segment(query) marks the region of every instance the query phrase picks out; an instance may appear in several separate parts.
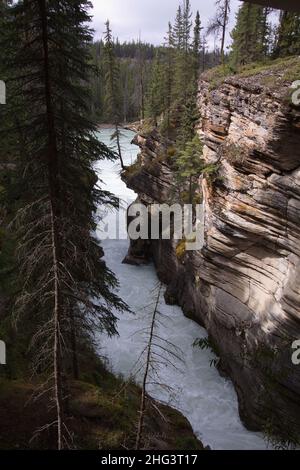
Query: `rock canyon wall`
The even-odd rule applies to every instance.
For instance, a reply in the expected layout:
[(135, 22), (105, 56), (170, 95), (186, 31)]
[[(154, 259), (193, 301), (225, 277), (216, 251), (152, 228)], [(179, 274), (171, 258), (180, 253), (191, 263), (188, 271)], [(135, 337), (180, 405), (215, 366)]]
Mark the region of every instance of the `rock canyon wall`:
[[(181, 305), (185, 313), (207, 329), (213, 346), (220, 358), (219, 371), (231, 378), (238, 394), (241, 418), (250, 429), (270, 429), (275, 433), (279, 430), (284, 439), (300, 436), (300, 366), (292, 363), (292, 343), (300, 337), (300, 109), (290, 104), (289, 95), (290, 83), (281, 81), (279, 86), (272, 89), (265, 84), (271, 79), (262, 73), (248, 78), (230, 77), (215, 87), (203, 76), (199, 84), (199, 108), (201, 116), (197, 131), (204, 142), (204, 155), (206, 162), (218, 164), (218, 176), (213, 182), (205, 178), (201, 181), (205, 213), (205, 243), (200, 251), (187, 251), (179, 258), (176, 253), (177, 241), (162, 240), (132, 244), (128, 258), (152, 255), (160, 278), (167, 284), (166, 301)], [(159, 135), (155, 132), (148, 136), (137, 135), (136, 142), (141, 148), (140, 167), (125, 177), (127, 183), (138, 195), (139, 200), (147, 204), (155, 202), (170, 202), (177, 184), (168, 161), (160, 157), (164, 151)]]

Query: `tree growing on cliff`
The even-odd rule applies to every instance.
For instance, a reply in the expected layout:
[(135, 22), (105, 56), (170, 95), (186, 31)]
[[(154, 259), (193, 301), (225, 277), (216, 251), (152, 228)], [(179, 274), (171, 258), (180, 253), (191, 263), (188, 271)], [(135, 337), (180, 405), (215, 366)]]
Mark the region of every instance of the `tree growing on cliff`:
[[(86, 82), (91, 71), (87, 46), (93, 37), (89, 26), (89, 1), (69, 0), (40, 0), (17, 3), (11, 8), (9, 20), (4, 25), (6, 42), (15, 46), (5, 60), (5, 67), (10, 76), (9, 85), (12, 95), (22, 97), (22, 109), (13, 99), (8, 106), (8, 112), (19, 117), (19, 130), (26, 130), (25, 137), (20, 132), (15, 145), (15, 154), (18, 158), (16, 176), (22, 190), (13, 226), (16, 231), (18, 270), (21, 289), (15, 304), (15, 320), (17, 324), (30, 325), (32, 335), (31, 348), (32, 359), (37, 373), (41, 372), (47, 383), (46, 390), (51, 394), (56, 416), (54, 422), (44, 428), (55, 426), (58, 450), (68, 446), (67, 415), (65, 389), (66, 378), (69, 372), (71, 356), (76, 357), (76, 343), (87, 339), (95, 327), (105, 331), (109, 334), (116, 334), (116, 318), (112, 309), (122, 310), (126, 305), (113, 293), (118, 281), (101, 260), (103, 253), (93, 233), (95, 229), (94, 212), (99, 204), (116, 205), (115, 201), (109, 193), (96, 186), (97, 178), (93, 169), (94, 161), (106, 157), (114, 160), (112, 153), (95, 137), (96, 127), (86, 118), (90, 108)], [(15, 126), (8, 123), (5, 136), (15, 133)]]
[(205, 166), (203, 158), (203, 144), (197, 135), (186, 143), (184, 147), (179, 153), (176, 159), (176, 174), (179, 185), (180, 199), (181, 197), (182, 202), (194, 205), (197, 201), (195, 200), (199, 184), (198, 183), (199, 178)]

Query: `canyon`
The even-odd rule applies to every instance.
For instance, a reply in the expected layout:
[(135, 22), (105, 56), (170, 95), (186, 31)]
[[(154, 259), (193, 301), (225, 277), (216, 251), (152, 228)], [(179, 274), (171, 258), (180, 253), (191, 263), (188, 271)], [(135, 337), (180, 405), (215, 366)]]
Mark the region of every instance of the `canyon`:
[[(186, 316), (196, 321), (208, 331), (211, 345), (219, 357), (218, 368), (221, 374), (230, 377), (238, 395), (240, 417), (250, 430), (264, 430), (280, 437), (283, 442), (297, 441), (300, 433), (300, 369), (292, 361), (292, 344), (300, 338), (300, 286), (299, 282), (300, 230), (300, 109), (291, 102), (290, 93), (291, 81), (282, 67), (271, 71), (266, 69), (246, 76), (231, 76), (214, 83), (208, 73), (200, 78), (198, 104), (201, 117), (196, 129), (204, 143), (204, 157), (207, 164), (215, 164), (219, 167), (216, 178), (199, 178), (203, 198), (205, 243), (201, 251), (185, 251), (182, 256), (178, 256), (178, 242), (171, 240), (136, 241), (131, 243), (126, 261), (141, 263), (153, 258), (159, 278), (168, 286), (165, 296), (167, 303), (181, 306)], [(142, 204), (170, 203), (176, 190), (176, 180), (169, 158), (161, 158), (167, 147), (156, 130), (148, 133), (140, 132), (133, 141), (140, 147), (139, 163), (122, 175), (128, 187), (134, 190)]]

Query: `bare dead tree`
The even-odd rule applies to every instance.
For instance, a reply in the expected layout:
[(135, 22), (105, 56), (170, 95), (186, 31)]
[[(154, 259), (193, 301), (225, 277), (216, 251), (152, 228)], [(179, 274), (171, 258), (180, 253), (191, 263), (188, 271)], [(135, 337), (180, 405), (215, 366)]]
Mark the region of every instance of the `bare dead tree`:
[(224, 54), (226, 35), (227, 28), (229, 20), (230, 10), (230, 0), (216, 0), (216, 6), (217, 10), (215, 15), (210, 21), (207, 31), (208, 34), (214, 34), (221, 37), (221, 45), (220, 49), (222, 64), (224, 64)]
[(140, 331), (142, 333), (147, 336), (147, 343), (141, 354), (140, 359), (137, 363), (139, 366), (135, 374), (144, 369), (143, 375), (138, 424), (135, 448), (136, 450), (140, 449), (143, 436), (147, 401), (153, 405), (155, 409), (159, 412), (158, 408), (150, 398), (147, 393), (147, 389), (150, 385), (163, 388), (164, 390), (171, 391), (171, 387), (167, 384), (161, 382), (159, 375), (160, 368), (163, 366), (170, 366), (176, 369), (173, 361), (182, 362), (182, 351), (177, 347), (166, 339), (159, 335), (157, 331), (159, 325), (163, 324), (160, 318), (164, 316), (159, 309), (159, 305), (163, 286), (160, 282), (153, 292), (156, 301), (150, 305), (153, 310), (149, 327)]

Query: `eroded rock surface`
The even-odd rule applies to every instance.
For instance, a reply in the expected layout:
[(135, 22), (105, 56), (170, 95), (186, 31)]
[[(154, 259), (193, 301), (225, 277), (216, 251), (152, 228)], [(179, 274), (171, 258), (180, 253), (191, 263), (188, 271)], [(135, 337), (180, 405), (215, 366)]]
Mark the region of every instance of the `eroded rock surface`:
[[(292, 343), (300, 337), (300, 110), (291, 106), (286, 98), (290, 83), (275, 92), (260, 84), (259, 77), (245, 78), (230, 78), (213, 91), (205, 80), (200, 81), (199, 106), (201, 117), (198, 130), (205, 142), (204, 155), (207, 163), (219, 163), (218, 179), (213, 183), (204, 179), (202, 183), (205, 213), (205, 244), (201, 251), (187, 252), (180, 261), (176, 256), (176, 242), (167, 240), (153, 241), (151, 247), (154, 260), (161, 279), (168, 284), (167, 301), (180, 304), (186, 314), (206, 327), (221, 357), (220, 370), (230, 376), (238, 392), (241, 417), (250, 429), (276, 428), (300, 436), (300, 367), (292, 363)], [(138, 193), (139, 199), (145, 203), (170, 201), (175, 182), (168, 163), (157, 157), (161, 151), (159, 137), (155, 134), (147, 138), (139, 136), (136, 141), (141, 148), (140, 159), (142, 166), (139, 172), (126, 178), (127, 184)]]

